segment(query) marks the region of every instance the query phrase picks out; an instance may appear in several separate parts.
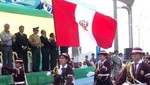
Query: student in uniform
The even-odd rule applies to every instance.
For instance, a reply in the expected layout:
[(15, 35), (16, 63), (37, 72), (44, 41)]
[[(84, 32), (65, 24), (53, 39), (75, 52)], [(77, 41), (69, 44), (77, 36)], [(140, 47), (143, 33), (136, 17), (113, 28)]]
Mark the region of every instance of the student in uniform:
[(113, 85), (111, 79), (110, 75), (111, 77), (111, 65), (109, 61), (107, 59), (107, 55), (108, 53), (104, 50), (103, 50), (98, 53), (98, 54), (100, 58), (100, 59), (96, 64), (96, 66), (94, 78), (94, 85)]
[(63, 53), (60, 55), (59, 61), (59, 65), (55, 67), (53, 71), (54, 77), (54, 83), (52, 84), (57, 85), (74, 85), (74, 73), (72, 67), (68, 64), (70, 60), (69, 56), (67, 55), (69, 54)]
[(150, 85), (150, 65), (148, 65), (148, 64), (144, 62), (142, 58), (144, 53), (142, 49), (138, 47), (136, 47), (132, 49), (131, 55), (133, 62), (128, 62), (122, 71), (117, 78), (115, 82), (115, 85), (121, 85), (126, 82), (128, 85)]
[(14, 69), (4, 65), (4, 67), (1, 63), (0, 66), (0, 68), (4, 69), (11, 73), (12, 73), (13, 83), (13, 85), (27, 85), (27, 83), (25, 75), (25, 70), (23, 68), (23, 60), (20, 58), (18, 58), (17, 60), (16, 58), (15, 65), (16, 68)]

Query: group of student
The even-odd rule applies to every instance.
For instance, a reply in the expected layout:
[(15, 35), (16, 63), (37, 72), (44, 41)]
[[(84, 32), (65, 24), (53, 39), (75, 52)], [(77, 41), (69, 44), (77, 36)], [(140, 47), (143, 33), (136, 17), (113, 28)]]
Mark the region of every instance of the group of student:
[[(104, 50), (101, 50), (98, 54), (98, 55), (100, 59), (97, 63), (96, 61), (96, 67), (94, 73), (94, 85), (122, 85), (126, 82), (129, 85), (150, 85), (150, 65), (146, 63), (142, 60), (143, 54), (144, 53), (141, 48), (140, 48), (137, 47), (132, 49), (131, 56), (133, 61), (132, 62), (128, 62), (121, 72), (119, 74), (116, 79), (114, 83), (112, 82), (111, 75), (111, 64), (107, 58), (108, 53)], [(73, 67), (69, 64), (71, 59), (67, 53), (62, 53), (59, 57), (59, 61), (57, 66), (51, 71), (46, 74), (49, 75), (53, 74), (54, 79), (53, 84), (54, 85), (75, 85), (74, 82), (74, 72)], [(12, 82), (16, 85), (27, 85), (26, 82), (25, 74), (22, 67), (23, 65), (23, 60), (19, 59), (17, 59), (16, 62), (16, 69), (12, 69), (7, 67), (8, 66), (2, 66), (2, 64), (0, 64), (0, 68), (1, 67), (8, 70), (13, 73), (14, 73), (13, 76), (14, 82)]]

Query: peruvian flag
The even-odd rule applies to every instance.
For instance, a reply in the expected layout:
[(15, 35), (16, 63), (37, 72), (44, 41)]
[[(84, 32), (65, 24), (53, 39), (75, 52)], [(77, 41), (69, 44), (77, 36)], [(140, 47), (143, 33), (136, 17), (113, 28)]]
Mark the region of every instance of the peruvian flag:
[(98, 12), (93, 8), (89, 5), (83, 3), (81, 4), (77, 4), (73, 2), (64, 0), (54, 0), (52, 1), (53, 11), (54, 21), (56, 37), (57, 46), (70, 46), (74, 47), (92, 45), (99, 46), (105, 49), (106, 49), (111, 47), (115, 36), (117, 23), (116, 22), (113, 18), (110, 17), (105, 15)]

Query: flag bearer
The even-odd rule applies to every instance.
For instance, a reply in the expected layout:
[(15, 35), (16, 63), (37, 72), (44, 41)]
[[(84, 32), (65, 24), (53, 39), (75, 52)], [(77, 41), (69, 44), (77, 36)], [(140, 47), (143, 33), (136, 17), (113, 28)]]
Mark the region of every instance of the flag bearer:
[(68, 64), (70, 60), (69, 55), (67, 53), (63, 53), (60, 55), (59, 62), (59, 66), (56, 66), (53, 71), (54, 75), (54, 85), (74, 85), (74, 75), (73, 68)]
[(111, 81), (111, 76), (110, 78), (111, 74), (111, 65), (109, 61), (107, 59), (107, 55), (108, 53), (104, 50), (103, 50), (98, 53), (98, 54), (100, 58), (100, 59), (96, 64), (96, 68), (94, 78), (94, 85), (113, 85)]

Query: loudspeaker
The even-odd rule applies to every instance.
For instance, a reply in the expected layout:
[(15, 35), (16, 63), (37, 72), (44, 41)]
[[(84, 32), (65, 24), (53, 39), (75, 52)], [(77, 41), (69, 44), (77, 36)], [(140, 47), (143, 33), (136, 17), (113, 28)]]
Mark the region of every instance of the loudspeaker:
[(124, 51), (124, 59), (127, 60), (132, 60), (131, 56), (132, 48), (125, 48)]

